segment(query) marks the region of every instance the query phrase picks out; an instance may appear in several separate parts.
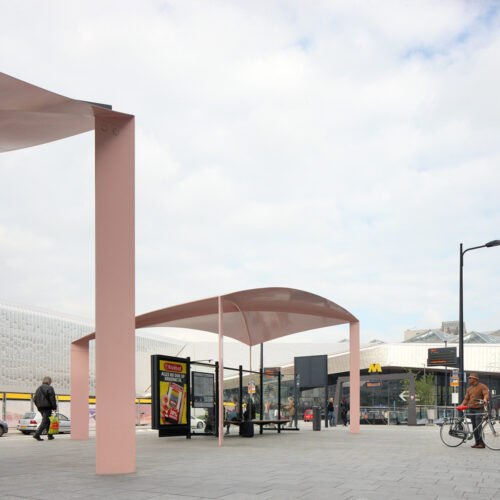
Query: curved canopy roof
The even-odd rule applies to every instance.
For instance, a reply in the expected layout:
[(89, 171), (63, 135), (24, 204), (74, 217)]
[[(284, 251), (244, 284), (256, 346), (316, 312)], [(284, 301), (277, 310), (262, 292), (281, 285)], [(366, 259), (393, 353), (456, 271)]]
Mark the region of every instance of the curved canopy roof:
[(131, 116), (119, 113), (101, 105), (73, 99), (51, 92), (0, 72), (0, 152), (10, 151), (38, 145), (94, 130), (95, 116)]
[[(300, 290), (285, 288), (259, 288), (222, 295), (223, 311), (223, 334), (251, 346), (298, 332), (358, 321), (355, 317), (344, 308), (320, 296)], [(136, 328), (155, 327), (169, 327), (188, 328), (218, 333), (218, 296), (142, 314), (136, 318)]]
[[(246, 290), (232, 293), (221, 296), (223, 304), (223, 335), (237, 340), (251, 346), (295, 333), (324, 327), (357, 322), (357, 318), (344, 308), (323, 297), (297, 289), (272, 287)], [(136, 316), (136, 328), (161, 327), (172, 327), (194, 329), (218, 334), (218, 296), (162, 309)], [(72, 342), (74, 343), (87, 342), (95, 338), (95, 332)]]

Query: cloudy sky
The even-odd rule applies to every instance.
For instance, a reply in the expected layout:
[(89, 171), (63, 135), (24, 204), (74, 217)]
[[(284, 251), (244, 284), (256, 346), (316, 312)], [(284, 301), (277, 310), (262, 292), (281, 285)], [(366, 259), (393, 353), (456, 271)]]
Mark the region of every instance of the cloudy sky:
[[(361, 320), (362, 339), (401, 340), (405, 329), (438, 327), (442, 321), (458, 319), (459, 244), (475, 246), (500, 237), (500, 11), (496, 2), (428, 1), (316, 1), (193, 1), (45, 2), (0, 0), (2, 23), (0, 34), (0, 71), (70, 97), (112, 104), (114, 109), (136, 115), (136, 300), (138, 313), (191, 300), (253, 287), (284, 286), (312, 291), (344, 306)], [(93, 133), (0, 156), (0, 299), (36, 306), (93, 319), (94, 310)], [(500, 328), (500, 247), (467, 253), (465, 269), (465, 319), (468, 329), (483, 331)], [(346, 335), (338, 328), (301, 338), (335, 341)]]

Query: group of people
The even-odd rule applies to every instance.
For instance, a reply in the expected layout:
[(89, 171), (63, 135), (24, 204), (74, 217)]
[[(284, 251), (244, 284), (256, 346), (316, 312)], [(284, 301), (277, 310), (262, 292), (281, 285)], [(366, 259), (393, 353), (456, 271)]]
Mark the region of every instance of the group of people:
[[(340, 402), (339, 407), (340, 417), (343, 425), (346, 426), (348, 421), (348, 416), (349, 406), (346, 400), (343, 397)], [(330, 426), (336, 426), (335, 419), (335, 410), (334, 399), (332, 396), (329, 400), (327, 407), (328, 422)]]

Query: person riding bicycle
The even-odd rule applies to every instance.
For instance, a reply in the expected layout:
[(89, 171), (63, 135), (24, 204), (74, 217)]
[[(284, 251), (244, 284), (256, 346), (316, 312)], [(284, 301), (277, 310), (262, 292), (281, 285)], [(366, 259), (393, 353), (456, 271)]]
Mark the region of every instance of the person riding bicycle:
[(466, 405), (470, 408), (467, 411), (472, 423), (474, 430), (475, 445), (471, 448), (485, 448), (485, 444), (482, 440), (481, 433), (480, 424), (484, 410), (483, 404), (476, 399), (482, 399), (487, 404), (489, 397), (488, 387), (484, 384), (479, 382), (479, 377), (477, 373), (470, 373), (468, 378), (469, 380), (470, 386), (467, 390), (465, 397), (462, 403), (462, 407)]

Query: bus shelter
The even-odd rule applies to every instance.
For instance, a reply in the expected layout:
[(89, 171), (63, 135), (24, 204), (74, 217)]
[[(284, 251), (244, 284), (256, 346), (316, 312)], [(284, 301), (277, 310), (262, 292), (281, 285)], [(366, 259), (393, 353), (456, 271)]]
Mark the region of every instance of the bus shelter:
[[(219, 366), (218, 381), (220, 387), (224, 387), (224, 373), (223, 340), (225, 335), (251, 347), (278, 338), (304, 331), (343, 324), (350, 324), (350, 377), (351, 433), (359, 433), (360, 374), (359, 347), (359, 320), (344, 308), (325, 298), (305, 291), (295, 289), (273, 287), (245, 290), (165, 308), (136, 316), (136, 328), (161, 327), (172, 327), (201, 330), (217, 334), (219, 346), (218, 359)], [(88, 417), (84, 410), (88, 397), (88, 342), (96, 337), (94, 333), (73, 342), (71, 352), (72, 408), (72, 439), (88, 439)], [(224, 404), (223, 391), (219, 391), (218, 412), (218, 432), (219, 446), (223, 445)], [(115, 358), (120, 360), (120, 343), (115, 346)], [(76, 420), (73, 412), (80, 412)], [(82, 376), (85, 365), (86, 378)], [(251, 349), (249, 349), (250, 363), (251, 370)], [(114, 424), (120, 427), (121, 421)], [(103, 418), (112, 418), (111, 414)]]

